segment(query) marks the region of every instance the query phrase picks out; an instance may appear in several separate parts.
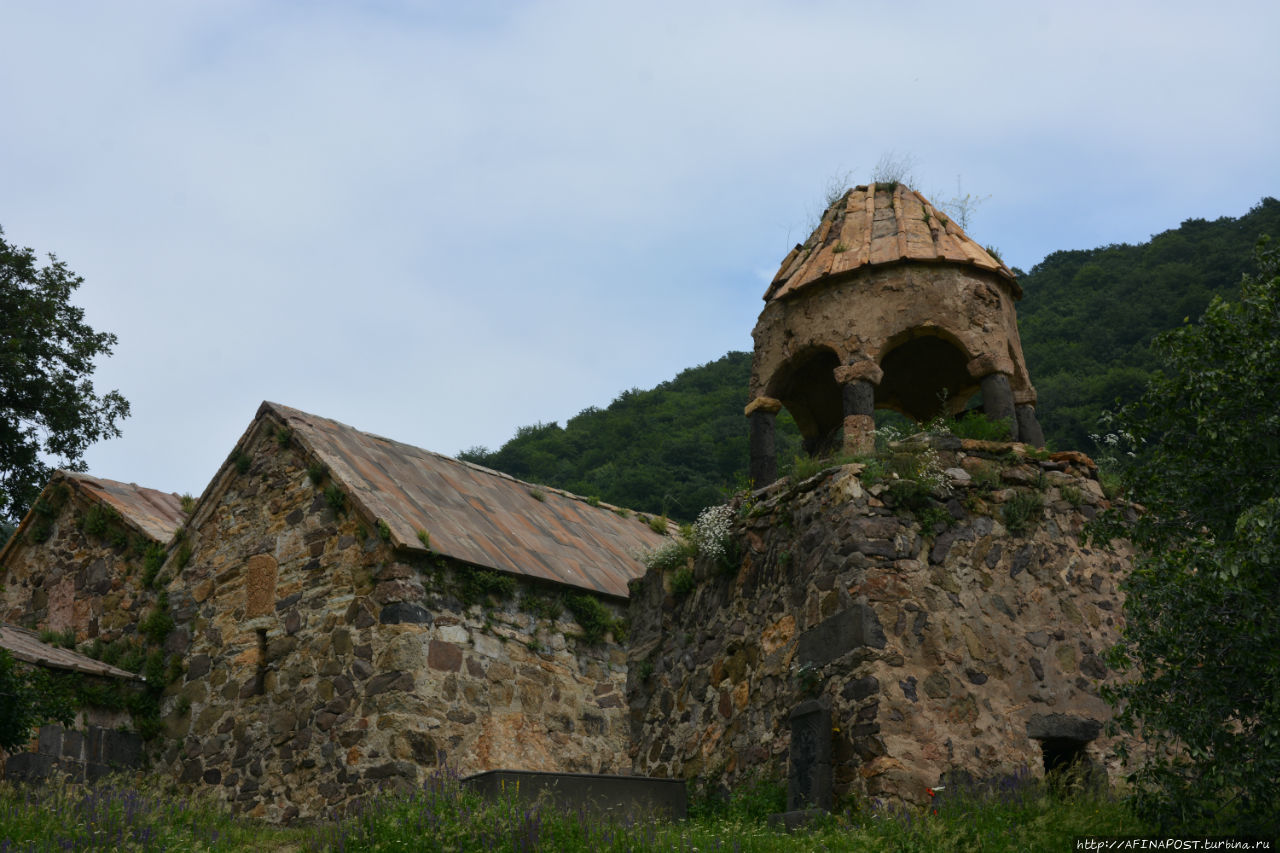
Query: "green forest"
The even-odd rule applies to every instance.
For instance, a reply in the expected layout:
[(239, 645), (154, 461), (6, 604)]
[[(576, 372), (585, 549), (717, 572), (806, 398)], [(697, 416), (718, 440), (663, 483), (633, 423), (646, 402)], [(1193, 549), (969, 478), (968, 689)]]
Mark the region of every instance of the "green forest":
[[(1016, 271), (1025, 294), (1018, 307), (1020, 332), (1029, 371), (1040, 397), (1037, 412), (1051, 448), (1095, 451), (1090, 435), (1099, 432), (1099, 416), (1139, 397), (1150, 379), (1156, 361), (1149, 345), (1156, 334), (1198, 319), (1214, 295), (1235, 298), (1243, 275), (1254, 271), (1253, 247), (1262, 234), (1280, 236), (1280, 201), (1266, 197), (1241, 218), (1191, 219), (1145, 242), (1052, 253), (1028, 272)], [(459, 453), (459, 457), (518, 477), (639, 510), (689, 520), (745, 483), (748, 460), (748, 424), (743, 414), (750, 371), (751, 353), (731, 352), (716, 361), (689, 369), (649, 390), (625, 390), (606, 408), (588, 408), (566, 422), (526, 425), (498, 450), (476, 447)], [(785, 412), (778, 419), (778, 449), (783, 468), (799, 451), (799, 435)]]

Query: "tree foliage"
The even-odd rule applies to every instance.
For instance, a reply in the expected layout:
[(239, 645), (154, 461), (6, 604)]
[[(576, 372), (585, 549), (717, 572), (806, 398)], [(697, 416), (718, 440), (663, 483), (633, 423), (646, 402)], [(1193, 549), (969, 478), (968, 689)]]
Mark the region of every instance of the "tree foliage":
[(1136, 400), (1158, 363), (1150, 345), (1156, 335), (1201, 315), (1214, 295), (1235, 297), (1243, 274), (1249, 271), (1251, 249), (1260, 234), (1280, 235), (1280, 201), (1266, 197), (1242, 218), (1192, 219), (1139, 245), (1116, 244), (1095, 249), (1053, 252), (1020, 279), (1025, 295), (1018, 307), (1020, 333), (1028, 368), (1040, 398), (1036, 410), (1047, 438), (1059, 448), (1089, 449), (1102, 411)]
[(17, 662), (7, 650), (0, 648), (0, 751), (12, 752), (24, 746), (34, 728), (51, 721), (70, 726), (74, 713), (72, 696), (66, 685), (41, 668), (29, 668)]
[(1125, 534), (1139, 549), (1139, 557), (1126, 586), (1126, 627), (1110, 663), (1130, 670), (1132, 679), (1115, 690), (1121, 726), (1141, 734), (1145, 742), (1138, 775), (1140, 809), (1167, 825), (1223, 831), (1278, 832), (1274, 785), (1280, 777), (1280, 580), (1280, 268), (1280, 252), (1262, 242), (1257, 253), (1261, 274), (1244, 278), (1239, 300), (1213, 299), (1200, 321), (1157, 336), (1153, 348), (1158, 366), (1141, 397), (1120, 411), (1117, 424), (1136, 441), (1137, 457), (1123, 474), (1131, 498), (1146, 508), (1143, 513), (1113, 522), (1105, 532)]
[(120, 434), (116, 423), (129, 415), (129, 403), (115, 390), (98, 396), (90, 380), (97, 357), (109, 355), (117, 339), (112, 334), (96, 332), (83, 321), (84, 310), (69, 303), (72, 292), (84, 282), (51, 254), (48, 266), (38, 266), (34, 251), (7, 244), (0, 229), (0, 520), (19, 520), (53, 472), (46, 459), (71, 470), (84, 470), (83, 453), (93, 442)]

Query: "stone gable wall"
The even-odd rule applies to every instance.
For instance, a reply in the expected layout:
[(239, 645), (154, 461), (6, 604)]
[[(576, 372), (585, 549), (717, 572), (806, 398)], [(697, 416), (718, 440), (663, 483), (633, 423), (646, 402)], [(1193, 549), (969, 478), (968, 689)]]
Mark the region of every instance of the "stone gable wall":
[[(274, 821), (324, 817), (387, 786), (418, 785), (443, 762), (462, 774), (497, 768), (602, 772), (626, 770), (625, 654), (613, 639), (594, 645), (574, 639), (579, 630), (569, 613), (550, 604), (559, 591), (523, 578), (506, 578), (441, 558), (397, 553), (378, 537), (376, 519), (362, 519), (350, 505), (337, 513), (324, 493), (330, 482), (312, 483), (305, 454), (295, 443), (280, 444), (269, 420), (250, 434), (244, 445), (244, 471), (228, 466), (203, 499), (190, 528), (191, 562), (169, 589), (188, 667), (166, 702), (169, 744), (160, 761), (186, 786), (210, 786), (239, 810)], [(621, 602), (603, 601), (616, 617), (625, 611)]]
[(135, 532), (129, 544), (113, 544), (105, 537), (86, 534), (81, 523), (93, 503), (67, 484), (55, 482), (53, 500), (59, 504), (55, 513), (28, 526), (0, 568), (0, 619), (32, 630), (62, 633), (74, 630), (77, 644), (96, 639), (106, 643), (137, 633), (137, 626), (155, 603), (158, 592), (143, 585), (140, 546), (147, 541)]
[[(1043, 773), (1042, 738), (1077, 738), (1088, 761), (1114, 771), (1112, 744), (1097, 733), (1110, 711), (1097, 692), (1108, 671), (1099, 656), (1116, 640), (1121, 624), (1118, 577), (1127, 564), (1127, 552), (1083, 544), (1081, 527), (1106, 503), (1087, 457), (1068, 453), (1041, 460), (1021, 455), (1020, 447), (946, 439), (938, 452), (952, 495), (932, 505), (945, 508), (950, 524), (926, 532), (911, 514), (895, 507), (887, 485), (863, 486), (858, 465), (835, 469), (794, 486), (784, 480), (739, 511), (735, 535), (742, 559), (727, 569), (699, 558), (693, 565), (697, 586), (684, 596), (673, 592), (673, 572), (652, 571), (632, 585), (628, 694), (634, 771), (732, 784), (762, 773), (787, 778), (791, 712), (813, 698), (831, 710), (831, 760), (836, 795), (925, 801), (927, 787), (958, 771), (985, 779), (1027, 768)], [(1045, 504), (1031, 531), (1013, 536), (1002, 522), (1004, 505), (1034, 492)]]

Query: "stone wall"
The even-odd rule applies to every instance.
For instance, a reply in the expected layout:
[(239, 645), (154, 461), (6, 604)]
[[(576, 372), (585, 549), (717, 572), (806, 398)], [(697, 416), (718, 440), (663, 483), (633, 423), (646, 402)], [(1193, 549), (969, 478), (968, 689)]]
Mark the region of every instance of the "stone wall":
[[(384, 787), (417, 784), (446, 763), (462, 774), (497, 768), (603, 772), (626, 771), (625, 654), (611, 637), (594, 644), (575, 638), (581, 627), (555, 601), (561, 590), (432, 556), (399, 553), (381, 539), (376, 519), (362, 518), (327, 478), (309, 476), (310, 458), (268, 419), (257, 422), (201, 499), (189, 526), (190, 561), (170, 587), (179, 644), (186, 649), (187, 670), (166, 701), (169, 744), (160, 761), (186, 786), (210, 786), (238, 809), (274, 821), (325, 816)], [(623, 615), (623, 603), (597, 598), (614, 617)]]
[(141, 548), (148, 542), (135, 533), (130, 539), (113, 542), (106, 536), (91, 535), (82, 530), (84, 517), (94, 503), (64, 481), (55, 479), (40, 498), (47, 514), (35, 513), (35, 519), (10, 549), (0, 570), (0, 620), (38, 631), (48, 630), (62, 634), (73, 630), (77, 644), (96, 639), (108, 642), (133, 634), (154, 603), (157, 593), (143, 585)]
[[(934, 453), (946, 487), (904, 509), (911, 490), (864, 483), (860, 464), (833, 469), (795, 485), (783, 480), (738, 507), (735, 535), (742, 558), (726, 568), (700, 558), (693, 565), (697, 586), (684, 596), (673, 591), (674, 573), (653, 571), (632, 585), (628, 696), (635, 772), (734, 783), (762, 772), (786, 778), (791, 712), (814, 698), (831, 710), (832, 770), (836, 794), (920, 802), (945, 774), (961, 771), (977, 777), (996, 777), (1024, 766), (1042, 774), (1048, 745), (1051, 760), (1078, 755), (1113, 770), (1112, 744), (1097, 734), (1109, 711), (1097, 691), (1108, 674), (1100, 656), (1122, 627), (1117, 577), (1127, 564), (1126, 551), (1085, 545), (1080, 529), (1105, 503), (1090, 460), (1077, 453), (1029, 456), (1023, 445), (995, 445), (946, 437), (929, 448), (904, 446), (898, 453)], [(1015, 536), (1005, 522), (1030, 505), (1033, 528)], [(915, 514), (939, 522), (925, 531)]]

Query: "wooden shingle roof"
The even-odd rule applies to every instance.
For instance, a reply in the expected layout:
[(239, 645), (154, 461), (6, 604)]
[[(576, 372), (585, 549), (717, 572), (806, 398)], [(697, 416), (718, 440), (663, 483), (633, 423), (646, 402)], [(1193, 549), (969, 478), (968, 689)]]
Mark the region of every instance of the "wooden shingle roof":
[(902, 184), (872, 184), (851, 189), (826, 210), (819, 225), (806, 242), (795, 247), (785, 259), (764, 296), (765, 301), (785, 298), (813, 283), (843, 277), (868, 267), (905, 262), (965, 264), (988, 271), (1006, 279), (1018, 299), (1022, 293), (1011, 270), (966, 235), (957, 223), (931, 205), (922, 195)]
[(636, 517), (556, 489), (528, 484), (505, 474), (365, 432), (335, 421), (265, 401), (258, 415), (270, 414), (288, 426), (299, 443), (328, 467), (331, 476), (370, 517), (388, 525), (394, 547), (427, 552), (418, 532), (429, 534), (429, 550), (472, 564), (626, 598), (628, 581), (645, 573), (638, 555), (661, 546), (668, 540)]

